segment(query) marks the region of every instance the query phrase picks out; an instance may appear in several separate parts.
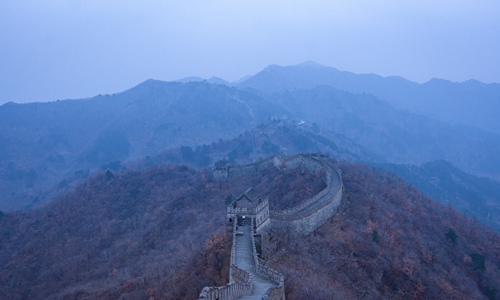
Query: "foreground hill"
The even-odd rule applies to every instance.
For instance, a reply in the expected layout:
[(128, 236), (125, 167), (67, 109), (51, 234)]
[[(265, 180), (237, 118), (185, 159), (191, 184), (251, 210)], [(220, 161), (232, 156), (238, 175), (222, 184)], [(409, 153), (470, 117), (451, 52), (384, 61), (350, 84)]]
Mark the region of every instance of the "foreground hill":
[(272, 232), (268, 237), (265, 253), (267, 264), (285, 274), (287, 299), (497, 299), (500, 288), (500, 235), (457, 212), (453, 208), (440, 205), (396, 177), (375, 171), (365, 166), (349, 163), (340, 163), (339, 167), (343, 170), (344, 196), (338, 213), (320, 229), (305, 237), (297, 239), (287, 236), (286, 232)]
[[(114, 161), (102, 165), (99, 169), (114, 171), (130, 169), (144, 169), (152, 165), (171, 164), (183, 164), (198, 168), (212, 168), (215, 162), (222, 159), (227, 159), (233, 164), (240, 164), (251, 163), (258, 159), (276, 154), (285, 154), (292, 155), (304, 152), (317, 152), (347, 160), (358, 160), (376, 162), (385, 162), (361, 146), (339, 134), (319, 128), (318, 126), (298, 119), (291, 119), (287, 117), (272, 117), (251, 130), (246, 131), (231, 139), (220, 139), (219, 141), (194, 147), (183, 146), (166, 149), (155, 155), (147, 156), (136, 160), (124, 161)], [(70, 190), (78, 185), (87, 174), (76, 173), (68, 175), (61, 179), (62, 184), (57, 185), (45, 194), (49, 199)]]
[(195, 299), (205, 286), (227, 284), (229, 251), (224, 226), (226, 204), (252, 186), (274, 201), (273, 207), (293, 205), (293, 200), (309, 198), (323, 188), (323, 183), (315, 174), (301, 173), (298, 169), (280, 173), (276, 168), (264, 170), (257, 176), (237, 179), (222, 183), (214, 182), (212, 174), (204, 170), (195, 170), (179, 165), (164, 165), (149, 168), (143, 171), (111, 172), (102, 172), (68, 194), (38, 210), (22, 213), (0, 214), (0, 299), (84, 299), (88, 297), (102, 299), (172, 299)]
[[(295, 170), (285, 174), (273, 167), (254, 176), (235, 178), (225, 182), (214, 182), (210, 172), (177, 165), (163, 165), (140, 171), (102, 172), (72, 192), (40, 209), (25, 213), (2, 214), (0, 221), (0, 299), (77, 299), (88, 298), (111, 299), (193, 299), (206, 285), (221, 285), (227, 280), (228, 254), (230, 242), (226, 239), (224, 221), (225, 205), (251, 185), (270, 199), (271, 207), (288, 207), (283, 201), (308, 198), (322, 187), (315, 175)], [(344, 178), (345, 197), (338, 213), (320, 229), (306, 237), (291, 240), (285, 232), (271, 231), (264, 243), (264, 253), (269, 263), (286, 275), (287, 299), (346, 299), (443, 298), (493, 299), (500, 288), (500, 236), (450, 208), (439, 205), (398, 178), (352, 163), (339, 163)]]

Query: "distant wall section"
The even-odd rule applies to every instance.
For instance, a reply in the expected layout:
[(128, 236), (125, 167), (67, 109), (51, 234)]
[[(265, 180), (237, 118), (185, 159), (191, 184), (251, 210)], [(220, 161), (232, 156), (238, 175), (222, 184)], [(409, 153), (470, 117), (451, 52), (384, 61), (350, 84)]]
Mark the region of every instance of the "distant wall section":
[(307, 234), (313, 231), (322, 225), (336, 213), (341, 201), (343, 189), (341, 174), (340, 170), (334, 166), (325, 158), (316, 154), (301, 154), (289, 157), (287, 156), (276, 155), (270, 158), (249, 164), (238, 166), (228, 166), (223, 169), (223, 173), (219, 173), (220, 178), (230, 178), (240, 176), (247, 176), (256, 174), (261, 170), (273, 166), (279, 169), (303, 169), (321, 175), (326, 187), (317, 194), (310, 198), (303, 201), (295, 207), (286, 210), (278, 211), (271, 210), (269, 213), (271, 226), (277, 226), (290, 229), (293, 234)]

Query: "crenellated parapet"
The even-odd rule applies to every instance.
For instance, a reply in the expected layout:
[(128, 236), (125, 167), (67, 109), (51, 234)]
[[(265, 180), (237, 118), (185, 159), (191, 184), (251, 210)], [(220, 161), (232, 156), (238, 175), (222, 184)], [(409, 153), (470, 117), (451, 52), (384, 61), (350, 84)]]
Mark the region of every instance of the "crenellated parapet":
[(276, 283), (277, 285), (270, 288), (266, 291), (261, 300), (284, 300), (284, 276), (278, 272), (266, 266), (260, 264), (256, 250), (254, 232), (254, 220), (250, 219), (250, 230), (248, 230), (251, 246), (253, 262), (255, 267), (255, 272), (251, 269), (251, 273), (236, 266), (236, 244), (238, 231), (235, 223), (233, 226), (233, 240), (231, 252), (230, 282), (224, 286), (216, 287), (205, 287), (200, 294), (198, 300), (232, 300), (237, 299), (243, 296), (247, 296), (252, 294), (252, 274), (262, 276)]
[[(273, 166), (279, 169), (289, 169), (300, 168), (318, 174), (325, 183), (326, 187), (316, 195), (303, 201), (298, 205), (290, 209), (278, 211), (269, 211), (268, 198), (262, 198), (251, 188), (233, 202), (227, 208), (228, 224), (233, 225), (233, 243), (231, 253), (230, 283), (222, 287), (205, 287), (200, 295), (199, 300), (236, 299), (242, 296), (252, 294), (252, 274), (264, 277), (278, 284), (270, 287), (261, 300), (284, 300), (284, 276), (276, 270), (260, 264), (256, 249), (254, 231), (258, 233), (271, 225), (285, 228), (293, 235), (301, 235), (308, 234), (322, 225), (336, 213), (341, 201), (343, 189), (342, 179), (340, 170), (324, 157), (313, 154), (300, 154), (291, 157), (276, 155), (274, 157), (250, 164), (239, 166), (230, 166), (228, 162), (218, 162), (216, 166), (217, 179), (225, 179), (236, 176), (243, 176), (255, 174), (263, 169)], [(235, 265), (236, 257), (236, 241), (238, 218), (246, 219), (251, 221), (251, 245), (255, 269), (255, 273), (251, 274)]]
[[(228, 177), (256, 174), (259, 170), (273, 166), (279, 169), (294, 169), (298, 168), (318, 174), (325, 183), (326, 187), (317, 194), (310, 198), (303, 201), (298, 205), (290, 209), (269, 211), (269, 220), (265, 227), (258, 228), (267, 228), (270, 226), (283, 226), (292, 231), (291, 234), (307, 234), (313, 231), (325, 223), (336, 212), (341, 200), (343, 188), (340, 170), (334, 166), (325, 158), (319, 155), (315, 154), (302, 153), (297, 155), (291, 156), (276, 155), (270, 158), (249, 164), (238, 166), (232, 166), (228, 167)], [(257, 215), (257, 209), (253, 207), (242, 206), (234, 207), (228, 206), (227, 211), (228, 219), (237, 215)]]
[(309, 199), (305, 200), (299, 205), (290, 209), (281, 211), (271, 211), (270, 215), (273, 226), (287, 228), (291, 234), (299, 235), (302, 234), (308, 234), (318, 228), (334, 215), (341, 203), (343, 188), (340, 170), (332, 165), (330, 162), (325, 159), (314, 157), (312, 159), (318, 159), (322, 164), (323, 176), (326, 186), (322, 191)]
[(236, 255), (236, 239), (237, 229), (236, 222), (233, 227), (233, 237), (231, 253), (231, 262), (229, 278), (229, 283), (223, 286), (217, 287), (205, 287), (200, 294), (198, 300), (234, 300), (244, 296), (250, 295), (252, 291), (252, 277), (250, 273), (238, 267), (234, 264)]
[(285, 300), (284, 285), (284, 275), (273, 269), (266, 266), (260, 264), (256, 249), (255, 237), (252, 233), (251, 238), (252, 250), (255, 266), (255, 272), (260, 275), (274, 282), (278, 283), (278, 286), (272, 287), (267, 290), (262, 300)]

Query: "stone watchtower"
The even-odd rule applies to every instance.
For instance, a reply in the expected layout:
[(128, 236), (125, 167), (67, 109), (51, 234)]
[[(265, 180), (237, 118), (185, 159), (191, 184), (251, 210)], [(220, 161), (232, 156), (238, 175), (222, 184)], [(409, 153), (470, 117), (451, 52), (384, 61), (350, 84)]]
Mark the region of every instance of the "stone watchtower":
[(226, 220), (228, 225), (231, 225), (235, 222), (243, 222), (247, 220), (253, 219), (256, 233), (260, 233), (266, 230), (269, 225), (270, 227), (269, 208), (268, 198), (263, 198), (251, 187), (231, 203), (227, 208), (227, 216)]
[(217, 180), (224, 180), (228, 179), (229, 172), (230, 162), (226, 160), (220, 160), (216, 162), (215, 161), (214, 174), (214, 178)]

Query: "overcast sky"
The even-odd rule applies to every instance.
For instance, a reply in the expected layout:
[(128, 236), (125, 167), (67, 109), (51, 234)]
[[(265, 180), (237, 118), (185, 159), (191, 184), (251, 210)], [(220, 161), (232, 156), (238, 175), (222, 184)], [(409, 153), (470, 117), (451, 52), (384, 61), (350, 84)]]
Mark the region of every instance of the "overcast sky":
[(235, 0), (231, 1), (189, 0), (176, 1), (78, 0), (0, 0), (0, 104), (10, 101), (18, 102), (51, 101), (59, 99), (90, 97), (98, 94), (120, 92), (150, 78), (168, 81), (190, 76), (210, 77), (217, 76), (232, 81), (258, 72), (270, 64), (293, 65), (310, 60), (342, 70), (358, 73), (374, 73), (385, 76), (398, 75), (417, 82), (423, 82), (436, 77), (460, 82), (473, 78), (485, 82), (500, 82), (500, 0), (410, 0), (366, 1), (350, 0), (310, 1)]

